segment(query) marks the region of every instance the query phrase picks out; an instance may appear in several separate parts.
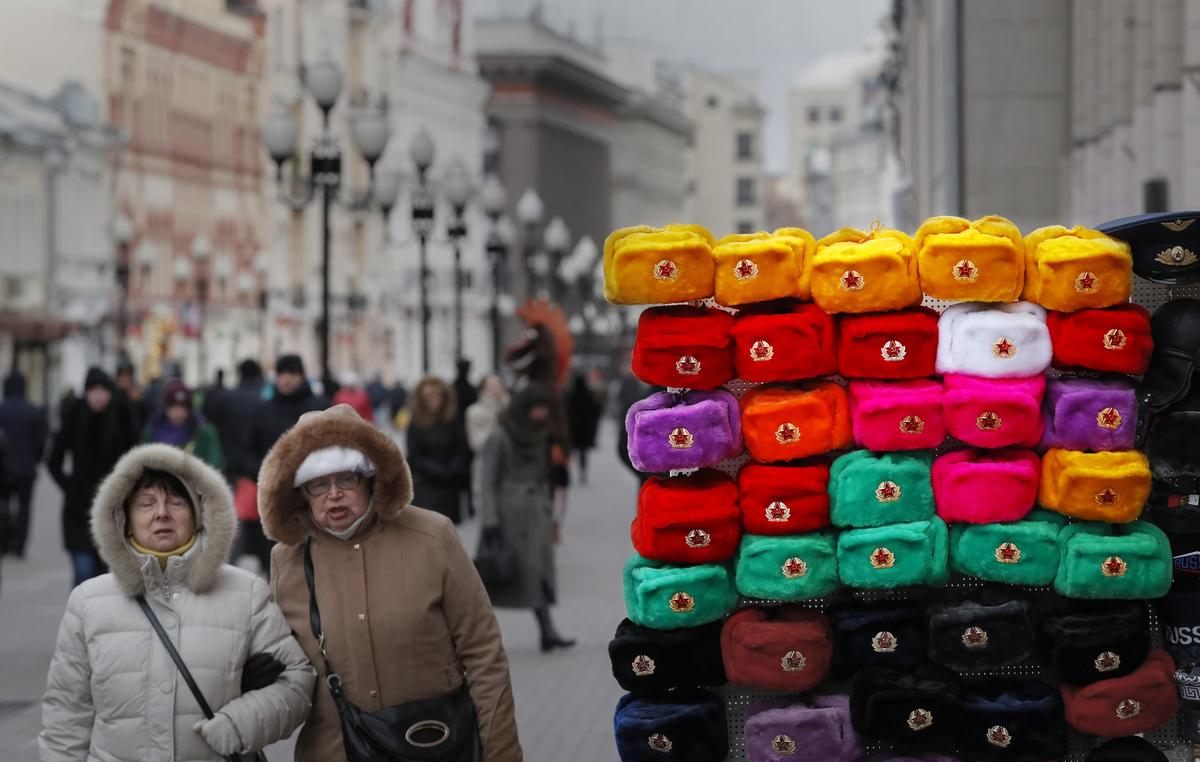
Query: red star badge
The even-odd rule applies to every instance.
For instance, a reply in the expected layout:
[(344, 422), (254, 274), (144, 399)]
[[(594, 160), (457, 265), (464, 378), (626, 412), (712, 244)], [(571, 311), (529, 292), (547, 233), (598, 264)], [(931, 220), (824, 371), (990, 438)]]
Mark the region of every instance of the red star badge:
[(969, 282), (973, 282), (977, 280), (979, 272), (978, 268), (974, 263), (969, 260), (960, 260), (953, 266), (952, 273), (955, 280)]
[(912, 711), (907, 718), (907, 723), (910, 729), (914, 731), (921, 731), (931, 726), (933, 722), (933, 715), (927, 710), (919, 708)]
[(806, 658), (799, 650), (790, 650), (781, 658), (781, 667), (784, 672), (800, 672), (805, 669), (807, 662)]
[(764, 340), (760, 340), (753, 343), (750, 348), (750, 355), (753, 362), (765, 362), (771, 360), (774, 355), (774, 350), (772, 345), (768, 342)]
[(1094, 498), (1095, 502), (1100, 505), (1114, 505), (1118, 503), (1120, 494), (1110, 488), (1106, 488), (1094, 494)]
[(1004, 359), (1009, 359), (1016, 355), (1016, 344), (1007, 338), (1003, 337), (993, 342), (992, 349), (994, 356)]
[(873, 550), (870, 559), (872, 567), (876, 569), (881, 569), (892, 568), (895, 563), (895, 554), (885, 547), (881, 547)]
[(882, 631), (875, 634), (871, 641), (872, 650), (877, 653), (894, 653), (898, 645), (897, 639), (893, 634), (887, 631)]
[(675, 367), (678, 374), (686, 376), (691, 376), (698, 375), (701, 370), (701, 363), (693, 356), (686, 355), (680, 357), (676, 362)]
[(768, 522), (776, 523), (780, 523), (788, 521), (791, 514), (790, 509), (783, 501), (776, 501), (769, 504), (765, 510), (765, 515)]
[(653, 750), (664, 753), (671, 752), (673, 748), (673, 743), (665, 734), (657, 733), (650, 736), (648, 740), (649, 747)]
[(670, 446), (675, 449), (689, 449), (694, 443), (694, 436), (685, 428), (679, 427), (672, 430), (668, 437)]
[(1106, 651), (1099, 654), (1093, 663), (1098, 672), (1107, 672), (1114, 671), (1120, 667), (1121, 661), (1120, 657), (1115, 653), (1110, 651)]
[(892, 339), (885, 342), (882, 346), (880, 351), (881, 357), (885, 362), (896, 362), (903, 361), (906, 356), (906, 348), (904, 344), (897, 340)]
[(883, 481), (877, 487), (875, 491), (875, 495), (878, 502), (883, 503), (895, 502), (899, 500), (902, 494), (900, 486), (892, 481)]
[(981, 628), (976, 626), (965, 628), (960, 639), (965, 647), (974, 649), (985, 647), (988, 642), (988, 636), (986, 631)]
[(1113, 328), (1104, 334), (1103, 341), (1103, 347), (1108, 350), (1121, 350), (1126, 346), (1127, 338), (1124, 332), (1117, 328)]
[(685, 592), (678, 592), (670, 598), (669, 604), (672, 611), (679, 613), (684, 613), (692, 611), (695, 605), (694, 598), (689, 594)]
[(989, 728), (986, 735), (986, 739), (990, 744), (999, 748), (1006, 748), (1011, 744), (1012, 738), (1008, 730), (1002, 726), (997, 725)]
[(771, 747), (774, 752), (778, 754), (790, 755), (795, 753), (796, 749), (796, 744), (789, 736), (781, 734), (774, 737), (771, 742)]
[(797, 557), (791, 557), (786, 560), (781, 568), (784, 577), (790, 579), (800, 578), (807, 574), (807, 564), (801, 559)]
[(709, 546), (711, 542), (711, 537), (710, 533), (702, 529), (693, 529), (686, 534), (685, 541), (688, 548), (704, 548)]
[(801, 433), (798, 427), (791, 423), (785, 422), (776, 429), (775, 436), (779, 444), (788, 444), (796, 442), (800, 439)]
[(1008, 564), (1014, 564), (1018, 563), (1021, 557), (1021, 550), (1015, 543), (1009, 542), (1005, 542), (998, 546), (995, 551), (995, 557), (998, 562)]
[(1116, 715), (1120, 720), (1130, 719), (1137, 716), (1141, 713), (1141, 703), (1133, 699), (1125, 699), (1118, 704), (1115, 710)]
[(674, 262), (668, 259), (664, 259), (657, 262), (653, 269), (653, 276), (657, 279), (663, 281), (671, 281), (676, 279), (679, 274), (679, 268)]
[(1128, 567), (1126, 562), (1118, 556), (1110, 556), (1102, 563), (1101, 568), (1103, 575), (1107, 577), (1120, 577), (1125, 575)]
[(739, 280), (745, 280), (757, 276), (759, 269), (756, 263), (749, 259), (740, 259), (736, 264), (734, 270), (735, 277)]
[(654, 674), (656, 667), (655, 662), (646, 655), (637, 655), (632, 663), (632, 671), (636, 677), (642, 677)]
[(925, 422), (916, 414), (906, 416), (900, 421), (899, 430), (905, 434), (917, 434), (922, 433), (925, 429)]
[(977, 428), (981, 431), (994, 431), (999, 430), (1002, 424), (1002, 419), (995, 412), (987, 411), (978, 416), (976, 422)]
[(1093, 273), (1085, 271), (1078, 274), (1074, 282), (1075, 290), (1082, 293), (1093, 292), (1098, 286), (1098, 277)]
[(865, 278), (861, 273), (855, 270), (847, 270), (840, 276), (839, 283), (842, 289), (852, 291), (857, 290), (861, 290), (865, 284)]
[(1113, 430), (1118, 429), (1123, 423), (1122, 417), (1119, 411), (1112, 407), (1107, 407), (1098, 412), (1096, 420), (1099, 427), (1106, 429)]

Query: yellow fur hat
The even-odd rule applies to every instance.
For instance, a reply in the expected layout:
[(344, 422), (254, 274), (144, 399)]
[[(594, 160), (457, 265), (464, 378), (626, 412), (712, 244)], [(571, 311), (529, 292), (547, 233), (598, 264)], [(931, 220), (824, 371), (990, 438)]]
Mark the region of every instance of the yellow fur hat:
[(1141, 514), (1151, 489), (1151, 473), (1147, 456), (1134, 450), (1087, 453), (1051, 447), (1043, 456), (1038, 502), (1044, 507), (1065, 515), (1087, 520), (1121, 523), (1132, 521)]
[(1132, 257), (1129, 245), (1097, 231), (1078, 226), (1070, 229), (1057, 225), (1036, 229), (1025, 236), (1025, 284), (1022, 298), (1056, 311), (1069, 312), (1087, 308), (1101, 308), (1127, 301), (1131, 293)]
[(608, 235), (604, 247), (605, 298), (613, 304), (663, 304), (689, 301), (711, 297), (713, 293), (714, 263), (712, 255), (713, 237), (707, 229), (697, 225), (669, 225), (657, 230), (645, 225), (619, 229)]
[(857, 313), (900, 309), (918, 304), (923, 299), (918, 277), (914, 241), (906, 234), (897, 230), (874, 227), (868, 232), (846, 227), (817, 241), (811, 272), (811, 293), (813, 301), (829, 313)]
[(1023, 238), (1018, 228), (1008, 219), (997, 216), (986, 216), (974, 221), (952, 216), (936, 216), (928, 219), (921, 225), (915, 236), (920, 284), (925, 294), (938, 299), (1004, 302), (1019, 300), (1023, 286), (1025, 265)]
[(796, 228), (788, 228), (786, 234), (776, 233), (737, 234), (724, 237), (718, 241), (713, 251), (716, 269), (715, 282), (715, 298), (719, 304), (731, 307), (789, 297), (808, 299), (807, 266), (814, 247), (813, 237), (806, 231)]

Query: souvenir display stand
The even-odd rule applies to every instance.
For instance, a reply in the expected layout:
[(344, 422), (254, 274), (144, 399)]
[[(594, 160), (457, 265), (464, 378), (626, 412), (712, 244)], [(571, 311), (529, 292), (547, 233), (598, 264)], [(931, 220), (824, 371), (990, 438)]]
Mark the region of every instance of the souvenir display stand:
[[(754, 337), (777, 329), (773, 327), (755, 329), (759, 331), (739, 336), (738, 329), (721, 323), (713, 331), (730, 333), (738, 355), (753, 358), (762, 357), (766, 353), (783, 355), (789, 352), (788, 342), (802, 343), (806, 346), (823, 346), (822, 342), (834, 342), (832, 322), (826, 335), (820, 316), (808, 314), (817, 311), (816, 306), (835, 312), (839, 321), (847, 317), (846, 313), (863, 312), (855, 309), (843, 310), (844, 305), (838, 303), (839, 293), (837, 285), (830, 286), (830, 273), (822, 274), (820, 257), (813, 258), (814, 241), (810, 235), (806, 239), (793, 229), (785, 229), (769, 236), (764, 234), (741, 236), (731, 236), (718, 242), (707, 236), (712, 247), (715, 272), (711, 280), (715, 281), (715, 293), (704, 298), (659, 302), (648, 296), (652, 291), (653, 283), (649, 282), (649, 291), (645, 287), (640, 291), (628, 283), (628, 278), (617, 270), (613, 264), (615, 260), (611, 248), (614, 244), (611, 238), (606, 250), (606, 293), (610, 301), (619, 304), (686, 304), (693, 308), (699, 307), (720, 308), (722, 313), (712, 313), (718, 322), (728, 320), (724, 315), (733, 314), (742, 317), (755, 314), (756, 310), (768, 315), (779, 314), (779, 304), (791, 305), (783, 311), (794, 310), (795, 321), (771, 334), (775, 343), (768, 340), (753, 341)], [(760, 371), (753, 362), (738, 362), (735, 367), (717, 368), (723, 361), (719, 351), (712, 356), (679, 356), (675, 374), (699, 376), (699, 372), (707, 373), (716, 372), (716, 376), (705, 376), (707, 383), (704, 390), (727, 391), (743, 405), (740, 415), (738, 410), (727, 411), (722, 408), (716, 419), (704, 418), (704, 425), (718, 427), (738, 426), (740, 416), (742, 431), (737, 436), (739, 442), (745, 439), (746, 448), (738, 447), (738, 455), (715, 461), (712, 452), (708, 453), (708, 460), (702, 464), (709, 471), (722, 472), (730, 477), (729, 485), (736, 483), (739, 471), (747, 464), (760, 463), (769, 465), (773, 461), (781, 462), (786, 460), (790, 463), (809, 462), (812, 458), (797, 461), (781, 457), (772, 457), (769, 449), (775, 445), (769, 441), (756, 441), (747, 429), (747, 407), (743, 403), (751, 399), (758, 405), (761, 401), (764, 416), (769, 416), (768, 400), (760, 400), (754, 397), (746, 398), (747, 394), (763, 385), (764, 380), (769, 387), (773, 381), (776, 386), (788, 384), (795, 389), (795, 381), (803, 381), (805, 389), (812, 390), (826, 382), (832, 382), (844, 387), (850, 382), (839, 374), (836, 362), (833, 367), (822, 367), (819, 361), (816, 366), (792, 371), (798, 375), (750, 380), (745, 380), (746, 376), (752, 376)], [(841, 573), (841, 582), (831, 585), (836, 588), (824, 594), (802, 599), (790, 598), (787, 605), (793, 608), (824, 612), (840, 607), (857, 603), (871, 604), (893, 602), (902, 606), (907, 601), (914, 609), (924, 610), (927, 605), (947, 596), (960, 598), (983, 587), (994, 589), (999, 588), (1030, 601), (1033, 607), (1041, 607), (1042, 603), (1056, 596), (1054, 587), (1049, 584), (1002, 584), (996, 579), (986, 583), (980, 579), (960, 573), (955, 569), (951, 569), (948, 579), (942, 584), (937, 580), (925, 580), (930, 584), (901, 586), (896, 589), (877, 589), (851, 588), (844, 582), (851, 570), (843, 567)], [(760, 687), (749, 687), (732, 680), (720, 687), (712, 686), (708, 688), (723, 700), (728, 731), (728, 761), (741, 762), (748, 759), (746, 745), (745, 722), (751, 707), (771, 698), (783, 698), (798, 702), (808, 699), (810, 694), (803, 689), (784, 691), (767, 690)], [(864, 437), (875, 436), (869, 433), (869, 425), (864, 422), (873, 403), (870, 394), (869, 384), (859, 379), (857, 386), (849, 391), (850, 411), (846, 413), (845, 433), (841, 434), (837, 432), (838, 423), (832, 424), (833, 430), (827, 433), (830, 440), (820, 447), (815, 454), (827, 455), (826, 462), (835, 456), (864, 447)], [(961, 680), (964, 691), (970, 691), (973, 686), (983, 687), (999, 679), (1009, 679), (1031, 681), (1038, 681), (1047, 670), (1042, 652), (1038, 651), (1034, 658), (1026, 659), (1010, 666), (993, 667), (980, 670), (961, 669), (957, 671)], [(774, 268), (783, 260), (769, 258), (777, 255), (786, 259), (788, 245), (793, 246), (799, 258), (802, 248), (809, 260), (798, 265), (793, 275), (800, 284), (799, 288), (781, 287), (785, 279), (776, 277), (777, 271), (773, 269), (768, 270), (771, 276), (763, 287), (777, 291), (757, 294), (743, 302), (738, 298), (738, 280), (752, 271), (757, 276), (759, 268)], [(693, 391), (681, 384), (664, 383), (663, 358), (654, 359), (648, 343), (635, 349), (633, 362), (635, 374), (645, 381), (667, 387), (667, 392), (656, 404), (661, 407), (671, 404), (669, 397), (674, 396), (676, 402), (682, 399), (681, 395), (685, 390), (690, 400), (695, 400), (697, 395), (713, 394), (713, 401), (717, 401), (715, 392), (703, 391)], [(1134, 277), (1132, 284), (1132, 293), (1128, 301), (1153, 311), (1168, 300), (1181, 297), (1200, 297), (1200, 286), (1172, 286), (1161, 285)], [(1165, 752), (1170, 759), (1192, 759), (1191, 746), (1185, 738), (1182, 721), (1182, 714), (1177, 712), (1173, 718), (1153, 729), (1139, 734)], [(927, 286), (924, 273), (921, 284), (925, 293), (919, 304), (937, 314), (927, 319), (931, 322), (959, 300), (939, 299), (930, 295), (931, 290), (942, 295), (954, 296), (955, 280), (973, 281), (966, 277), (971, 275), (970, 269), (974, 266), (969, 260), (953, 262), (955, 254), (952, 250), (949, 255), (954, 267), (959, 267), (965, 278), (946, 279), (945, 283), (930, 282)], [(660, 474), (656, 479), (682, 480), (696, 479), (695, 469), (676, 463), (680, 468), (672, 470), (666, 468), (663, 463), (652, 462), (650, 453), (631, 453), (635, 466), (640, 470)], [(1102, 737), (1081, 732), (1072, 727), (1068, 732), (1066, 753), (1060, 759), (1076, 762), (1084, 760), (1090, 750), (1101, 742)], [(689, 261), (665, 257), (655, 264), (655, 277), (665, 281), (678, 279), (681, 267), (693, 271), (702, 258)], [(871, 759), (888, 760), (894, 757), (908, 759), (905, 752), (892, 752), (892, 746), (866, 737), (861, 734), (863, 756), (844, 757), (847, 759), (867, 759), (870, 754), (877, 754)], [(928, 453), (932, 461), (945, 453), (963, 449), (965, 440), (950, 436), (942, 437), (940, 433), (935, 433), (931, 440), (940, 443), (918, 452)], [(851, 690), (851, 679), (834, 675), (821, 681), (813, 693), (818, 695), (829, 694), (849, 694)], [(801, 736), (794, 739), (794, 743), (785, 737), (780, 747), (771, 747), (771, 753), (764, 756), (760, 751), (758, 759), (787, 760), (797, 753), (796, 748), (804, 746), (805, 738)], [(1161, 628), (1152, 600), (1146, 607), (1146, 628), (1151, 648), (1159, 648), (1162, 644)], [(917, 316), (913, 320), (921, 320), (912, 296), (901, 293), (905, 287), (894, 286), (888, 289), (899, 300), (894, 304), (885, 304), (877, 309), (886, 310), (902, 309)], [(1070, 299), (1072, 294), (1070, 289), (1061, 290), (1057, 296), (1052, 292), (1061, 284), (1054, 282), (1053, 277), (1043, 275), (1040, 285), (1043, 304), (1054, 304), (1054, 300), (1060, 298)], [(736, 606), (736, 612), (752, 607), (771, 608), (779, 606), (782, 602), (769, 596), (751, 597), (742, 593)], [(985, 413), (977, 419), (972, 415), (969, 420), (977, 425), (968, 432), (964, 431), (964, 436), (977, 434), (981, 439), (991, 435), (989, 430), (999, 426), (989, 417), (993, 413)], [(656, 739), (652, 737), (649, 741), (650, 750), (662, 752), (662, 759), (683, 759), (680, 748), (672, 749), (672, 743), (664, 737)], [(1007, 309), (1021, 293), (1019, 279), (1014, 293), (1011, 287), (997, 292), (991, 298), (996, 302), (988, 307)], [(844, 537), (846, 531), (871, 532), (872, 521), (865, 519), (863, 524), (842, 524), (835, 518), (839, 508), (835, 505), (832, 509), (835, 515), (834, 524), (838, 524), (840, 528), (826, 526), (831, 535), (840, 531)], [(715, 549), (719, 545), (729, 543), (716, 532), (706, 533), (694, 543), (691, 534), (684, 538), (688, 547), (711, 546)], [(919, 420), (913, 426), (919, 425), (923, 431), (927, 426), (932, 429), (944, 425), (953, 431), (956, 422), (948, 411), (946, 421), (941, 421), (939, 413), (936, 421), (927, 416), (908, 416)], [(945, 536), (945, 526), (938, 517), (932, 516), (917, 532), (917, 537), (934, 537), (940, 531)], [(894, 378), (887, 383), (912, 385), (905, 398), (917, 405), (928, 381), (898, 381)], [(1029, 435), (1024, 436), (1027, 441), (1020, 443), (1013, 442), (1001, 443), (1002, 447), (1032, 448), (1042, 439), (1040, 422), (1035, 421), (1038, 428)], [(815, 586), (813, 590), (821, 591), (823, 582), (816, 578), (816, 563), (797, 565), (798, 574), (807, 575)], [(922, 372), (918, 378), (927, 379), (937, 376), (946, 379), (947, 373), (942, 366), (951, 367), (941, 355), (943, 346), (939, 345), (938, 371), (934, 372)], [(791, 437), (799, 437), (801, 433), (788, 430), (789, 424), (784, 423), (774, 430), (779, 444), (785, 444)], [(1105, 375), (1074, 368), (1062, 375), (1075, 378), (1099, 378)], [(1008, 744), (1007, 731), (1000, 727), (1000, 736), (987, 739), (999, 750), (1003, 750)], [(1056, 520), (1065, 526), (1068, 521), (1077, 522), (1078, 516), (1087, 514), (1072, 514), (1066, 511), (1071, 518), (1038, 510), (1034, 512), (1048, 513), (1050, 520)], [(896, 452), (901, 447), (892, 447), (886, 433), (881, 445), (868, 448), (876, 452)], [(1044, 371), (1045, 380), (1052, 389), (1061, 372), (1053, 366)], [(1044, 486), (1038, 500), (1039, 506), (1046, 507), (1055, 500)], [(791, 537), (820, 536), (821, 530), (813, 531), (810, 527), (797, 529)], [(965, 484), (986, 485), (983, 489), (995, 489), (998, 494), (1005, 491), (1003, 486), (997, 486), (985, 481), (973, 481), (968, 480)], [(945, 387), (937, 381), (937, 395), (949, 395), (953, 379), (944, 380)], [(1098, 492), (1095, 501), (1099, 511), (1107, 510), (1110, 506), (1104, 505), (1108, 497)], [(880, 273), (869, 272), (863, 267), (863, 274), (850, 268), (851, 277), (880, 277)], [(663, 434), (668, 437), (693, 437), (692, 432), (688, 430), (680, 431), (672, 430)], [(999, 393), (985, 386), (979, 394), (998, 395), (1008, 394), (1009, 389), (1000, 387)], [(724, 561), (732, 579), (734, 567), (740, 557), (735, 553), (732, 559)], [(827, 240), (837, 237), (841, 232), (822, 240), (827, 253), (839, 243)], [(703, 230), (695, 226), (676, 226), (676, 230), (686, 231), (690, 234)], [(1005, 421), (1016, 420), (1016, 408), (1006, 408)], [(692, 283), (687, 285), (695, 295), (704, 293), (704, 287)], [(1119, 420), (1120, 416), (1114, 408), (1105, 407), (1110, 420)], [(1042, 391), (1040, 385), (1036, 392), (1036, 410), (1041, 411)], [(850, 418), (854, 418), (854, 438), (858, 444), (849, 441)], [(992, 354), (1002, 358), (1006, 348), (1002, 346), (998, 349), (992, 347)], [(1051, 686), (1057, 702), (1058, 686), (1050, 682), (1051, 677), (1046, 677), (1047, 685)], [(644, 748), (636, 759), (649, 759), (658, 758), (653, 754), (646, 755)], [(878, 486), (885, 491), (891, 490), (892, 482), (882, 481)], [(1074, 291), (1087, 291), (1091, 284), (1085, 280), (1082, 290), (1076, 282)], [(639, 434), (631, 430), (630, 438), (632, 449)], [(974, 447), (987, 447), (990, 445), (969, 440), (968, 444)], [(835, 543), (840, 547), (840, 541), (829, 540), (829, 552), (833, 553)], [(1008, 758), (1001, 754), (994, 756), (980, 756), (977, 758), (998, 759)], [(998, 232), (994, 229), (986, 232), (996, 236), (1010, 235), (1002, 231)], [(830, 413), (834, 422), (839, 420), (843, 412)], [(879, 241), (877, 230), (872, 230), (867, 236)], [(1104, 563), (1125, 564), (1119, 558), (1114, 561), (1110, 557)], [(747, 534), (760, 531), (747, 525), (744, 530)], [(829, 345), (828, 350), (831, 358), (837, 354), (836, 349)], [(712, 617), (708, 617), (709, 627), (719, 627)], [(844, 295), (847, 291), (847, 284), (842, 281), (840, 294)], [(944, 759), (955, 758), (946, 756), (938, 757), (929, 753), (929, 759)], [(993, 268), (1001, 266), (1003, 262), (995, 261), (987, 264)], [(849, 283), (849, 293), (853, 294), (855, 287), (862, 284)], [(1030, 289), (1027, 279), (1025, 290), (1025, 298), (1029, 299)], [(952, 526), (963, 527), (963, 523), (955, 525), (951, 517), (945, 520)], [(809, 550), (810, 558), (818, 557), (818, 550)], [(935, 466), (934, 482), (936, 491), (938, 483), (937, 468)], [(901, 434), (913, 432), (905, 432), (905, 421), (901, 421), (900, 430)], [(793, 577), (798, 575), (790, 573), (784, 568), (783, 577)], [(1105, 425), (1104, 419), (1097, 419), (1101, 428), (1112, 428)], [(986, 218), (973, 224), (979, 227), (979, 223), (1000, 218)], [(1101, 280), (1111, 282), (1112, 278), (1106, 273)], [(916, 283), (916, 276), (912, 274), (907, 283)], [(879, 498), (882, 503), (892, 499), (890, 492), (886, 498)], [(1136, 515), (1142, 511), (1140, 502), (1134, 510)], [(1042, 441), (1039, 454), (1044, 451), (1047, 441)], [(687, 308), (679, 308), (679, 315), (686, 315)], [(910, 752), (915, 760), (923, 757), (914, 752)], [(840, 322), (843, 332), (850, 323)], [(618, 239), (615, 245), (620, 246), (619, 237), (622, 231), (614, 234)], [(1001, 452), (997, 450), (982, 450), (989, 454)], [(940, 338), (942, 344), (948, 343), (944, 334)], [(636, 662), (632, 667), (637, 674), (639, 666)], [(627, 603), (630, 598), (627, 575)], [(883, 547), (883, 554), (892, 555), (890, 551)], [(888, 429), (892, 438), (897, 437), (892, 429)], [(909, 726), (916, 729), (910, 715)], [(1107, 304), (1114, 305), (1120, 300), (1114, 299)], [(721, 275), (725, 271), (731, 272), (734, 276)], [(875, 312), (860, 316), (868, 319)], [(885, 344), (883, 359), (888, 360)], [(1037, 375), (1039, 385), (1044, 375)], [(943, 507), (939, 504), (938, 512), (943, 514)], [(621, 277), (626, 277), (625, 283), (618, 282)], [(669, 365), (669, 348), (665, 357)], [(843, 266), (837, 263), (834, 270), (838, 270)], [(938, 401), (937, 406), (940, 411), (943, 403)], [(836, 474), (839, 467), (835, 463), (833, 467)], [(635, 522), (634, 533), (640, 531)], [(891, 242), (885, 240), (880, 245), (887, 245)], [(764, 535), (754, 534), (756, 540)], [(646, 374), (657, 377), (649, 380)], [(851, 314), (851, 318), (859, 318), (859, 315)], [(887, 563), (895, 563), (894, 556)], [(907, 348), (902, 346), (899, 351), (904, 352)], [(808, 275), (799, 274), (807, 269)], [(892, 325), (891, 331), (900, 330)], [(669, 558), (681, 563), (682, 559)], [(976, 758), (963, 755), (963, 759)], [(864, 527), (851, 530), (847, 527)], [(670, 366), (665, 375), (670, 376)], [(941, 524), (941, 529), (936, 528), (935, 524)], [(746, 553), (746, 546), (739, 552)], [(810, 534), (802, 534), (807, 528)], [(934, 218), (952, 220), (957, 218)], [(910, 452), (915, 453), (919, 451), (914, 448)], [(648, 626), (671, 626), (652, 624)], [(1128, 519), (1122, 518), (1115, 521), (1124, 521)], [(996, 552), (1001, 553), (1001, 549), (997, 547)], [(661, 325), (666, 325), (666, 317)], [(964, 644), (968, 635), (964, 634)], [(1027, 347), (1031, 342), (1021, 345)], [(797, 559), (788, 559), (791, 563)], [(922, 267), (926, 266), (923, 258)], [(649, 540), (642, 540), (643, 545)], [(639, 551), (644, 548), (639, 544)], [(1119, 573), (1124, 574), (1123, 567)], [(784, 671), (789, 670), (785, 664)], [(1119, 528), (1125, 525), (1116, 524)], [(922, 237), (919, 232), (917, 239)], [(662, 330), (670, 331), (669, 327)], [(647, 400), (641, 405), (652, 401)], [(1083, 276), (1091, 275), (1085, 272)], [(1057, 304), (1059, 309), (1065, 309)], [(882, 313), (893, 315), (897, 313)], [(951, 410), (947, 404), (946, 410)], [(806, 431), (805, 436), (811, 436)], [(939, 540), (929, 540), (935, 543)], [(843, 363), (842, 368), (848, 367)], [(1040, 628), (1040, 621), (1036, 626)], [(940, 256), (946, 256), (944, 252)]]

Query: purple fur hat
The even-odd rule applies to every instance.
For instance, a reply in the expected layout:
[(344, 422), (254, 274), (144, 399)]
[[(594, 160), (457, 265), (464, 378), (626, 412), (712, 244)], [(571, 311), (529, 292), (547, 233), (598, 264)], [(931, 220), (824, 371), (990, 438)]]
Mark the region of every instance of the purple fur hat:
[(740, 415), (736, 398), (726, 390), (685, 392), (679, 395), (668, 392), (658, 392), (634, 404), (626, 416), (630, 461), (638, 471), (658, 473), (709, 466), (740, 455), (743, 450)]
[(1109, 451), (1133, 449), (1137, 424), (1137, 403), (1135, 390), (1131, 384), (1122, 381), (1059, 378), (1049, 380), (1045, 397), (1045, 413), (1046, 429), (1041, 444), (1042, 448), (1054, 447), (1080, 451)]
[(848, 695), (818, 695), (812, 697), (811, 704), (797, 703), (794, 699), (776, 698), (754, 704), (748, 708), (745, 722), (746, 754), (747, 762), (851, 762), (860, 758), (864, 749), (850, 722)]

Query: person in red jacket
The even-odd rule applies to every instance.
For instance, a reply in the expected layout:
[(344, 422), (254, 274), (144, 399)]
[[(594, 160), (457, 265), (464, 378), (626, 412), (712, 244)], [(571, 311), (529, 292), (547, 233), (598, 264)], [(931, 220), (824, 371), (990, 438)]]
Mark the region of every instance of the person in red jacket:
[(333, 397), (332, 404), (348, 404), (356, 411), (363, 420), (369, 423), (374, 423), (374, 413), (369, 396), (358, 376), (353, 373), (348, 373), (343, 377), (341, 386)]

